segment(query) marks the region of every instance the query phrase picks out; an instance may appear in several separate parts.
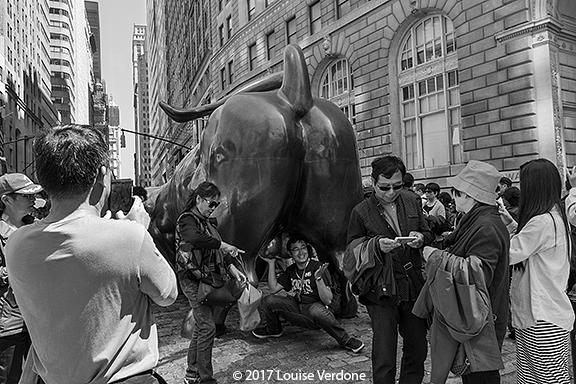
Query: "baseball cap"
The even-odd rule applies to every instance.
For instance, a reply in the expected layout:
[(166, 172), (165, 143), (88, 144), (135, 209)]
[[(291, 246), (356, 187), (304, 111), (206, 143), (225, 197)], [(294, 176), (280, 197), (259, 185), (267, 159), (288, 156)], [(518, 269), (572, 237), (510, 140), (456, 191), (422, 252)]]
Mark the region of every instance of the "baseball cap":
[(38, 184), (36, 184), (25, 175), (20, 173), (11, 173), (0, 176), (0, 196), (1, 196), (13, 193), (24, 194), (36, 194), (44, 189)]

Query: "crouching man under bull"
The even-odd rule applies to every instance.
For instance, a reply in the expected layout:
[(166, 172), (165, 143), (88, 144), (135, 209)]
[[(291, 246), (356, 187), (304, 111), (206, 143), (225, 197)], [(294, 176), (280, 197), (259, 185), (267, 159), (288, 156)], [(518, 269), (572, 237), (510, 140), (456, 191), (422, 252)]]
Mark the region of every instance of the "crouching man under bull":
[[(325, 271), (329, 264), (310, 259), (311, 248), (303, 238), (294, 235), (287, 241), (287, 247), (294, 261), (277, 279), (274, 259), (262, 258), (269, 264), (268, 273), (268, 283), (271, 294), (263, 298), (262, 305), (266, 320), (266, 326), (253, 331), (253, 335), (258, 338), (280, 337), (283, 333), (280, 321), (280, 315), (291, 324), (310, 329), (322, 329), (335, 339), (341, 346), (354, 352), (359, 352), (363, 349), (364, 345), (360, 340), (349, 336), (347, 332), (335, 317), (330, 307), (333, 300), (332, 284), (330, 274)], [(283, 289), (294, 294), (285, 296), (274, 295)]]
[[(421, 270), (422, 260), (419, 248), (435, 239), (423, 215), (420, 199), (402, 189), (404, 176), (406, 172), (404, 163), (397, 156), (385, 156), (372, 161), (373, 195), (358, 204), (351, 213), (348, 231), (348, 246), (344, 259), (344, 272), (351, 283), (354, 291), (360, 296), (360, 302), (367, 306), (373, 332), (372, 362), (373, 382), (380, 384), (396, 384), (397, 331), (403, 336), (403, 352), (399, 382), (405, 384), (421, 383), (424, 375), (424, 363), (427, 353), (427, 321), (412, 314), (412, 309), (424, 282)], [(412, 237), (401, 240), (396, 237)]]

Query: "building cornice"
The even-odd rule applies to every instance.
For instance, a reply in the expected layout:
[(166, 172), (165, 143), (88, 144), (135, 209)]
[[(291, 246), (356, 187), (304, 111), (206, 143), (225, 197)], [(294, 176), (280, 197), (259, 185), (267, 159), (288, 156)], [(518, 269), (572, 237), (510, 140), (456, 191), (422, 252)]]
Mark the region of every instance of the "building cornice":
[(562, 24), (558, 20), (548, 17), (537, 21), (528, 22), (518, 26), (495, 34), (495, 39), (500, 43), (517, 37), (523, 35), (532, 34), (539, 31), (543, 29), (551, 30), (553, 32), (557, 33), (563, 30)]

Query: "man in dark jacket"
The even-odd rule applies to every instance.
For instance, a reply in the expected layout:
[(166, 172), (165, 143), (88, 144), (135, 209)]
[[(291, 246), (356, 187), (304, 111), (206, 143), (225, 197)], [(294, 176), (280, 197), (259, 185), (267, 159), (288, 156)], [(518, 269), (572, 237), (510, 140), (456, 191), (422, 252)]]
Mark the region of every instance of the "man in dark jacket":
[[(424, 375), (424, 363), (427, 353), (427, 321), (412, 314), (412, 308), (424, 282), (421, 270), (421, 258), (420, 249), (424, 243), (430, 244), (434, 237), (427, 224), (422, 211), (421, 203), (410, 194), (402, 190), (404, 177), (406, 170), (402, 160), (395, 156), (385, 156), (372, 161), (372, 177), (374, 193), (371, 197), (358, 204), (352, 211), (349, 224), (345, 265), (362, 265), (355, 272), (360, 272), (362, 276), (355, 276), (352, 281), (362, 281), (361, 285), (354, 283), (353, 287), (360, 296), (360, 302), (366, 305), (370, 316), (373, 333), (372, 362), (373, 382), (380, 384), (395, 384), (398, 329), (403, 339), (403, 352), (400, 376), (400, 382), (404, 384), (421, 383)], [(366, 249), (373, 249), (375, 254), (366, 265), (364, 254)], [(359, 263), (355, 263), (354, 257), (359, 257)], [(402, 240), (397, 237), (413, 237)]]
[[(494, 316), (495, 336), (491, 334), (492, 339), (484, 342), (495, 343), (501, 349), (507, 326), (509, 281), (509, 250), (510, 244), (508, 232), (502, 221), (498, 212), (496, 189), (502, 175), (492, 165), (472, 159), (458, 175), (447, 179), (448, 184), (451, 185), (457, 210), (464, 213), (457, 228), (446, 240), (445, 245), (450, 253), (466, 258), (472, 255), (477, 256), (482, 262), (482, 266)], [(488, 371), (474, 372), (462, 377), (464, 384), (486, 383), (484, 384), (500, 383), (500, 377), (498, 369)]]

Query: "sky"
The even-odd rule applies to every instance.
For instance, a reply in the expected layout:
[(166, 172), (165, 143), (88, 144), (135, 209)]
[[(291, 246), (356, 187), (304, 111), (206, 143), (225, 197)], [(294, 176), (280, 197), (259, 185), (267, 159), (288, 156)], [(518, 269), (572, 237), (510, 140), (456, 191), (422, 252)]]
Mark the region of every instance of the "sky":
[[(120, 111), (120, 127), (134, 131), (132, 77), (132, 36), (134, 24), (146, 24), (146, 0), (98, 0), (100, 15), (102, 77), (106, 82), (107, 92), (119, 107)], [(120, 150), (121, 163), (120, 178), (130, 177), (134, 179), (133, 157), (135, 145), (135, 134), (126, 133), (126, 148)]]

